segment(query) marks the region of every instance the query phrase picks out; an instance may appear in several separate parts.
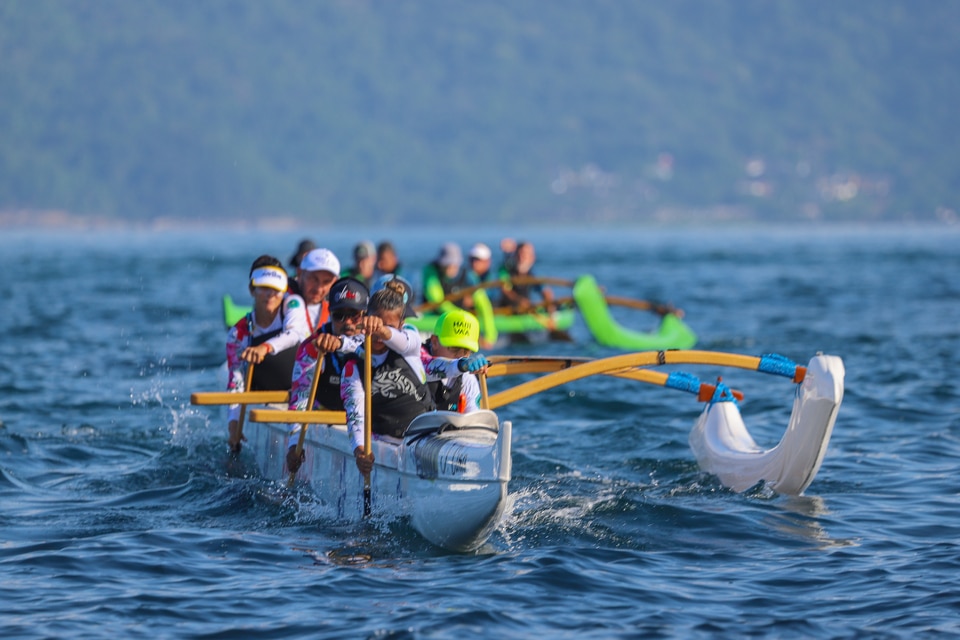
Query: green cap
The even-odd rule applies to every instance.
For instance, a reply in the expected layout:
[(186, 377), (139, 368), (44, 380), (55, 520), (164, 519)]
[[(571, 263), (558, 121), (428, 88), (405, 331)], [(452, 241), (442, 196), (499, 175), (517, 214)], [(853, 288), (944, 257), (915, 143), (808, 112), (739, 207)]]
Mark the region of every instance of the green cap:
[(446, 312), (438, 318), (434, 331), (441, 345), (448, 348), (465, 348), (473, 352), (479, 351), (479, 322), (473, 314), (461, 309)]

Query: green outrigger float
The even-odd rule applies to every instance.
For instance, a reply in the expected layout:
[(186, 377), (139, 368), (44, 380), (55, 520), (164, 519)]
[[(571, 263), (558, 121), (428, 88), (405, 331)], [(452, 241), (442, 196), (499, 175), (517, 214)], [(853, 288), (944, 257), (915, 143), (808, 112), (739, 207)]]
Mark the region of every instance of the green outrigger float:
[[(516, 314), (496, 313), (492, 308), (481, 308), (477, 314), (481, 322), (481, 333), (489, 343), (494, 344), (500, 335), (516, 336), (553, 331), (564, 332), (572, 328), (578, 311), (592, 336), (599, 344), (615, 348), (638, 351), (693, 348), (697, 341), (697, 336), (683, 320), (677, 310), (644, 301), (605, 295), (593, 277), (585, 274), (573, 282), (563, 280), (544, 278), (538, 280), (545, 283), (572, 287), (572, 300), (553, 313), (533, 313)], [(652, 331), (636, 331), (623, 326), (609, 312), (612, 305), (654, 312), (661, 315), (659, 325)], [(418, 318), (407, 319), (422, 332), (431, 333), (442, 310), (439, 305), (425, 305)], [(223, 295), (223, 313), (226, 326), (231, 327), (250, 311), (250, 307), (236, 304), (229, 295)]]

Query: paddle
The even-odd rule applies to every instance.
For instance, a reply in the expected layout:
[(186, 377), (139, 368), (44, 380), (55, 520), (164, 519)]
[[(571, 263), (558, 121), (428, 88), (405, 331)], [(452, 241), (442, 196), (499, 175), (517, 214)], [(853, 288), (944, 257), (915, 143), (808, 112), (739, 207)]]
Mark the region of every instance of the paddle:
[[(312, 380), (308, 403), (306, 406), (310, 409), (314, 406), (319, 382), (323, 370), (324, 354), (320, 352), (315, 368), (315, 372)], [(296, 459), (299, 459), (302, 454), (307, 430), (309, 423), (302, 422), (295, 453)], [(297, 472), (291, 470), (287, 485), (288, 489), (293, 486)], [(303, 412), (294, 412), (298, 414)]]
[[(577, 282), (566, 279), (549, 277), (527, 276), (514, 276), (507, 278), (490, 280), (449, 294), (441, 301), (421, 304), (415, 309), (420, 313), (429, 312), (439, 307), (446, 302), (456, 302), (471, 295), (479, 290), (503, 286), (508, 283), (521, 286), (541, 284), (573, 288)], [(604, 298), (608, 305), (615, 306), (621, 306), (637, 310), (652, 311), (662, 316), (671, 313), (682, 316), (682, 311), (671, 305), (627, 297), (607, 295), (603, 293)], [(555, 303), (558, 308), (576, 305), (576, 300), (572, 296), (558, 299)], [(501, 310), (496, 308), (495, 313)], [(530, 313), (536, 313), (535, 309)]]
[[(682, 317), (684, 311), (668, 304), (659, 303), (641, 299), (636, 299), (619, 296), (604, 295), (604, 299), (609, 306), (621, 306), (635, 310), (648, 311), (652, 311), (661, 316), (672, 313)], [(568, 296), (556, 300), (555, 304), (560, 308), (570, 307), (576, 305), (576, 301), (574, 297)]]
[(480, 409), (489, 410), (489, 396), (487, 382), (487, 376), (486, 372), (481, 371), (478, 375), (481, 393)]
[(446, 302), (455, 302), (469, 296), (480, 290), (500, 287), (506, 284), (512, 284), (521, 286), (528, 285), (542, 284), (558, 286), (572, 287), (575, 282), (568, 280), (548, 277), (522, 276), (517, 275), (509, 278), (494, 279), (450, 293), (442, 301), (423, 303), (414, 309), (419, 313), (429, 312), (439, 307)]
[[(364, 339), (364, 387), (365, 391), (364, 398), (364, 456), (370, 456), (372, 449), (372, 357), (371, 349), (372, 343), (371, 334), (367, 332)], [(370, 472), (364, 474), (364, 488), (363, 492), (364, 506), (364, 517), (369, 517), (371, 512), (371, 483)]]

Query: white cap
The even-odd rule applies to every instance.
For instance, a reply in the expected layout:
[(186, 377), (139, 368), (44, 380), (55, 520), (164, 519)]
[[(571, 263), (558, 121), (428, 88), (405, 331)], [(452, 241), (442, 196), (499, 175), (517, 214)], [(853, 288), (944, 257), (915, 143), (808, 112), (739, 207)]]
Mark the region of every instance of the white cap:
[(468, 256), (473, 259), (484, 260), (488, 260), (492, 258), (492, 253), (489, 247), (483, 243), (476, 243), (471, 249)]
[(299, 268), (305, 271), (327, 271), (338, 276), (340, 275), (340, 262), (330, 249), (322, 248), (317, 248), (306, 254), (301, 261)]
[(463, 261), (461, 250), (458, 244), (449, 241), (442, 246), (438, 258), (438, 262), (440, 266), (444, 266), (461, 265)]
[(272, 266), (264, 266), (254, 270), (251, 275), (251, 286), (256, 287), (268, 287), (283, 292), (287, 290), (287, 275), (283, 269)]

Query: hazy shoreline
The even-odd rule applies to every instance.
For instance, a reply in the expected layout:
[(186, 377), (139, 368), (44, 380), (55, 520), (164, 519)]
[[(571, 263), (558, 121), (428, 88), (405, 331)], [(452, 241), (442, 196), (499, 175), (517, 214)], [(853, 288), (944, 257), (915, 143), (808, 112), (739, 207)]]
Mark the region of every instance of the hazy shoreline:
[[(47, 210), (41, 211), (22, 210), (0, 212), (0, 229), (18, 231), (177, 231), (204, 230), (280, 232), (302, 230), (319, 230), (351, 226), (388, 229), (452, 227), (438, 222), (421, 222), (381, 225), (375, 222), (349, 223), (340, 220), (330, 221), (282, 216), (262, 216), (258, 218), (193, 218), (168, 216), (137, 220), (123, 219), (99, 215), (76, 214), (61, 210)], [(453, 225), (454, 229), (480, 226), (525, 229), (590, 228), (615, 230), (619, 228), (658, 229), (736, 228), (753, 229), (864, 229), (930, 228), (943, 229), (960, 228), (960, 220), (950, 219), (937, 221), (905, 219), (901, 220), (865, 220), (789, 219), (767, 220), (718, 207), (714, 209), (694, 211), (664, 211), (636, 220), (596, 220), (592, 219), (501, 222), (490, 224), (478, 219), (474, 224), (464, 223)]]

